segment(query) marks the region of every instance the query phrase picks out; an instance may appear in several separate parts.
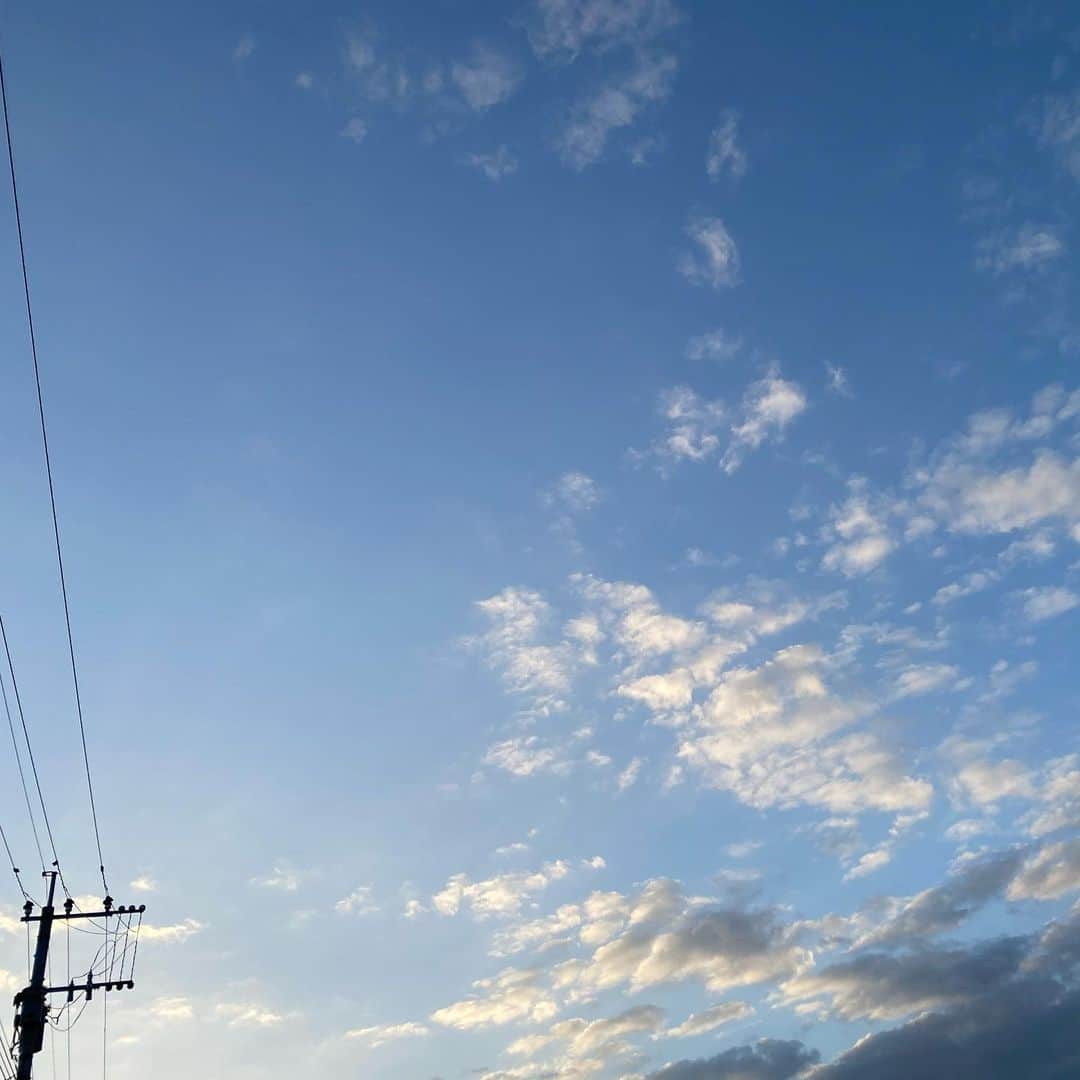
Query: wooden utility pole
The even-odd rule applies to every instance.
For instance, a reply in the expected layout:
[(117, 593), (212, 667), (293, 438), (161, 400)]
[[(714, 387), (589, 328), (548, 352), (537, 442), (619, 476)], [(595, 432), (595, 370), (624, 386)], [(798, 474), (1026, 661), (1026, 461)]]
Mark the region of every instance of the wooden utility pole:
[(103, 899), (103, 910), (94, 912), (75, 912), (74, 902), (69, 896), (65, 901), (63, 914), (58, 914), (54, 909), (55, 892), (58, 870), (45, 872), (48, 879), (47, 901), (37, 916), (33, 914), (34, 903), (28, 900), (24, 906), (23, 923), (38, 922), (38, 931), (30, 984), (15, 996), (16, 1015), (14, 1025), (18, 1043), (18, 1056), (16, 1080), (31, 1080), (34, 1055), (42, 1050), (49, 1011), (48, 994), (66, 993), (68, 1002), (73, 1002), (77, 994), (84, 994), (87, 1001), (91, 1001), (94, 990), (103, 989), (109, 991), (134, 988), (134, 980), (124, 978), (125, 956), (121, 957), (120, 978), (112, 979), (116, 952), (108, 970), (109, 978), (105, 981), (94, 981), (94, 971), (88, 971), (85, 982), (76, 983), (72, 981), (63, 986), (47, 986), (45, 982), (53, 922), (88, 918), (105, 920), (107, 944), (109, 917), (129, 916), (142, 915), (145, 905), (114, 908), (111, 895)]

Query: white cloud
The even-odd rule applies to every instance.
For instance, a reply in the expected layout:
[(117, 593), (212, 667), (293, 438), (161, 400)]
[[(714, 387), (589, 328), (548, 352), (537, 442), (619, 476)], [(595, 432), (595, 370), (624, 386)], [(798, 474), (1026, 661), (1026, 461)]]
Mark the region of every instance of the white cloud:
[(894, 700), (935, 692), (956, 681), (958, 674), (957, 668), (951, 665), (937, 664), (910, 665), (898, 673), (894, 681), (892, 696)]
[(196, 919), (190, 918), (180, 923), (162, 926), (143, 924), (140, 931), (140, 937), (147, 942), (159, 942), (165, 944), (176, 944), (185, 942), (204, 928), (204, 924)]
[(1041, 145), (1050, 149), (1058, 155), (1063, 166), (1075, 179), (1080, 180), (1080, 90), (1074, 90), (1071, 94), (1053, 95), (1046, 98), (1037, 136)]
[(380, 910), (373, 898), (373, 888), (369, 885), (361, 885), (335, 903), (334, 908), (339, 914), (361, 916), (375, 913)]
[(626, 791), (635, 784), (639, 776), (643, 761), (640, 757), (634, 757), (619, 774), (617, 778), (617, 787), (620, 792)]
[[(568, 876), (572, 870), (571, 864), (564, 860), (555, 860), (534, 871), (507, 872), (479, 881), (472, 881), (467, 874), (461, 873), (453, 875), (442, 890), (431, 898), (432, 908), (442, 916), (454, 916), (465, 908), (477, 919), (496, 917), (505, 918), (519, 914), (524, 904), (533, 896), (547, 889), (552, 883)], [(603, 869), (603, 860), (598, 858), (582, 862), (583, 869)]]
[(978, 805), (990, 805), (1006, 798), (1032, 798), (1034, 794), (1031, 772), (1020, 762), (1009, 758), (993, 762), (982, 760), (972, 761), (962, 766), (955, 776), (954, 783), (958, 791), (972, 803)]
[(643, 46), (677, 24), (681, 17), (672, 0), (537, 0), (536, 16), (529, 28), (530, 41), (537, 55), (565, 61), (572, 60), (586, 48), (604, 52), (619, 46)]
[(188, 1021), (195, 1017), (195, 1010), (190, 1000), (182, 996), (156, 998), (147, 1008), (147, 1013), (153, 1020), (168, 1023)]
[(314, 85), (314, 76), (309, 72), (300, 72), (295, 76), (294, 85), (298, 88), (306, 91), (312, 89)]
[(825, 366), (826, 370), (828, 390), (843, 397), (851, 397), (851, 392), (847, 374), (842, 367), (826, 362)]
[(1028, 899), (1050, 900), (1080, 889), (1080, 839), (1074, 838), (1045, 846), (1021, 867), (1020, 871), (1010, 884), (1007, 893), (1008, 898), (1012, 900)]
[(249, 33), (244, 33), (237, 43), (233, 51), (233, 57), (234, 61), (241, 63), (249, 58), (254, 53), (256, 46), (256, 42), (254, 36)]
[(740, 259), (736, 244), (723, 221), (716, 217), (699, 217), (693, 219), (686, 228), (686, 233), (696, 246), (696, 251), (684, 253), (679, 259), (678, 270), (692, 283), (709, 285), (715, 289), (736, 286), (740, 277)]
[(372, 1049), (375, 1049), (387, 1043), (409, 1039), (427, 1037), (431, 1031), (424, 1023), (410, 1022), (372, 1026), (345, 1031), (344, 1038), (362, 1042)]
[(976, 266), (997, 276), (1013, 271), (1039, 272), (1064, 255), (1065, 247), (1059, 229), (1053, 226), (1028, 223), (1014, 230), (998, 233), (983, 239), (979, 244)]
[(230, 1003), (225, 1002), (215, 1005), (215, 1015), (226, 1021), (228, 1027), (264, 1029), (278, 1026), (288, 1020), (287, 1016), (260, 1005), (248, 1002)]
[(508, 587), (498, 594), (476, 603), (476, 607), (488, 621), (488, 630), (478, 637), (467, 639), (466, 644), (478, 648), (492, 667), (499, 671), (507, 688), (515, 693), (529, 697), (538, 712), (556, 711), (564, 707), (564, 696), (569, 689), (576, 656), (574, 648), (566, 640), (550, 644), (538, 640), (551, 618), (550, 605), (537, 591), (522, 588)]
[(1057, 617), (1075, 608), (1080, 602), (1080, 598), (1068, 588), (1057, 586), (1030, 587), (1019, 594), (1022, 598), (1024, 614), (1028, 621), (1035, 622)]
[(708, 1033), (723, 1025), (746, 1018), (754, 1014), (754, 1008), (746, 1002), (738, 1001), (731, 1001), (706, 1009), (701, 1012), (692, 1014), (680, 1024), (661, 1032), (661, 1036), (670, 1038), (693, 1037)]
[(706, 172), (711, 181), (721, 180), (725, 174), (734, 179), (740, 179), (748, 170), (748, 157), (738, 143), (738, 113), (732, 109), (727, 109), (722, 112), (720, 122), (710, 133), (706, 158)]
[(252, 878), (250, 883), (257, 887), (290, 892), (296, 892), (307, 875), (283, 862), (277, 862), (268, 874)]
[(525, 1021), (540, 1023), (553, 1019), (559, 1008), (544, 983), (543, 974), (537, 970), (523, 970), (508, 968), (492, 978), (479, 980), (474, 983), (475, 995), (434, 1012), (430, 1019), (440, 1025), (461, 1030), (472, 1030)]
[(807, 408), (807, 402), (804, 393), (795, 383), (785, 380), (775, 373), (752, 384), (743, 398), (739, 419), (732, 428), (730, 443), (721, 461), (721, 466), (729, 475), (738, 468), (747, 452), (757, 449), (770, 438), (780, 439), (789, 424)]
[(565, 748), (554, 744), (545, 744), (536, 736), (520, 736), (495, 743), (486, 751), (483, 763), (522, 778), (544, 773), (564, 774), (572, 768), (572, 761), (567, 757)]
[(450, 75), (469, 107), (476, 111), (483, 111), (508, 100), (522, 79), (521, 71), (511, 59), (485, 46), (477, 44), (473, 49), (471, 57), (467, 60), (455, 62), (450, 68)]
[(653, 448), (656, 455), (674, 462), (682, 460), (702, 461), (718, 452), (721, 442), (718, 434), (726, 414), (723, 404), (720, 400), (704, 400), (693, 390), (684, 386), (677, 386), (661, 393), (660, 412), (669, 424), (667, 433)]
[(725, 360), (733, 357), (743, 348), (743, 340), (739, 337), (733, 337), (721, 329), (717, 328), (694, 337), (687, 343), (686, 354), (691, 360)]
[(973, 595), (986, 589), (997, 580), (997, 575), (987, 571), (975, 571), (965, 575), (959, 581), (951, 583), (938, 589), (932, 599), (932, 603), (939, 606), (943, 606), (965, 597)]
[(584, 512), (593, 508), (600, 500), (600, 491), (595, 481), (585, 473), (578, 471), (567, 471), (544, 494), (544, 500), (548, 505), (559, 506), (574, 512)]
[(674, 56), (666, 53), (654, 56), (640, 56), (632, 73), (624, 78), (610, 83), (585, 100), (578, 102), (572, 110), (569, 122), (559, 138), (557, 144), (564, 162), (574, 169), (582, 170), (598, 162), (605, 153), (609, 139), (614, 132), (631, 126), (648, 106), (660, 103), (670, 96), (678, 63)]
[(352, 117), (341, 130), (340, 135), (357, 144), (363, 142), (369, 132), (366, 123), (360, 117)]
[(500, 145), (493, 153), (470, 153), (466, 155), (465, 161), (468, 165), (479, 170), (490, 180), (497, 182), (516, 172), (518, 168), (518, 160), (506, 145)]
[(147, 875), (142, 875), (130, 882), (130, 888), (137, 892), (156, 892), (159, 888), (158, 882), (154, 879)]
[(822, 560), (823, 568), (839, 571), (849, 577), (864, 575), (877, 567), (897, 547), (887, 524), (886, 510), (872, 500), (863, 481), (855, 479), (850, 482), (851, 495), (841, 506), (830, 508), (830, 521), (823, 533), (824, 538), (831, 543)]

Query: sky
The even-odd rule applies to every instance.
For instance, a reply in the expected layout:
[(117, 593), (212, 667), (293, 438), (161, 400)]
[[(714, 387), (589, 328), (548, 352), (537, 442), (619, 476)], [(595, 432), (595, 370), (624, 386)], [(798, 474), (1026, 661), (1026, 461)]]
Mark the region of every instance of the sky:
[[(9, 5), (0, 27), (87, 740), (110, 894), (148, 907), (133, 991), (94, 1001), (72, 1031), (51, 1033), (34, 1075), (453, 1080), (887, 1080), (906, 1076), (1059, 1077), (1080, 1069), (1080, 776), (1075, 669), (1080, 596), (1080, 322), (1075, 315), (1080, 179), (1080, 19), (1067, 3), (926, 6), (612, 0), (386, 3), (77, 4)], [(89, 907), (101, 889), (72, 692), (10, 200), (0, 216), (1, 606), (58, 856), (71, 892)], [(40, 898), (38, 857), (13, 752), (0, 761), (0, 816), (27, 889)], [(0, 906), (0, 982), (14, 992), (26, 979), (18, 884), (8, 875)], [(78, 974), (97, 938), (57, 939), (53, 963)]]

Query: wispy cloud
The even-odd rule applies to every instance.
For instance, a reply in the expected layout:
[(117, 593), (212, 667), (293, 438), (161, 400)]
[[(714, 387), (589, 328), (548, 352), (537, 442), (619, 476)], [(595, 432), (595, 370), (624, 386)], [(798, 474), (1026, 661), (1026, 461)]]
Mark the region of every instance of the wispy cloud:
[(720, 122), (710, 133), (706, 157), (706, 171), (709, 179), (715, 182), (727, 177), (737, 180), (745, 175), (749, 166), (748, 157), (739, 144), (738, 137), (739, 113), (732, 109), (726, 109), (721, 115)]
[(490, 180), (497, 182), (515, 173), (518, 168), (518, 161), (507, 145), (500, 145), (496, 150), (490, 153), (468, 153), (464, 159), (466, 164), (478, 170)]
[(678, 270), (692, 283), (709, 285), (715, 289), (731, 287), (738, 283), (740, 275), (740, 258), (736, 244), (723, 221), (716, 217), (699, 217), (691, 220), (685, 231), (695, 245), (695, 251), (683, 253), (678, 262)]

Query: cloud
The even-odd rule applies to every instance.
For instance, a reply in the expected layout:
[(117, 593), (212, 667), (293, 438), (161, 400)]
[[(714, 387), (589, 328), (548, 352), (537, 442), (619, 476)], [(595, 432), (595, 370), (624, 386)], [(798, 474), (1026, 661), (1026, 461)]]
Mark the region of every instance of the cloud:
[(678, 262), (678, 269), (691, 283), (708, 285), (717, 290), (737, 285), (740, 277), (740, 261), (738, 249), (724, 222), (718, 217), (698, 217), (691, 220), (685, 231), (696, 246), (696, 251), (683, 253)]
[(137, 892), (156, 892), (159, 888), (159, 883), (148, 875), (142, 875), (130, 882), (130, 888)]
[(466, 644), (478, 649), (486, 658), (489, 665), (499, 671), (508, 690), (531, 699), (535, 709), (541, 712), (556, 711), (564, 707), (564, 696), (569, 689), (576, 659), (574, 648), (567, 642), (546, 643), (538, 640), (551, 618), (551, 607), (539, 592), (520, 587), (510, 587), (497, 594), (475, 604), (488, 623), (488, 629), (477, 637), (466, 639)]
[(931, 600), (936, 606), (944, 606), (966, 597), (983, 591), (997, 580), (997, 575), (984, 571), (975, 571), (965, 575), (960, 580), (939, 588)]
[[(549, 885), (568, 876), (572, 869), (571, 864), (562, 859), (546, 863), (536, 871), (507, 872), (487, 879), (473, 882), (465, 873), (453, 875), (442, 890), (431, 898), (432, 908), (442, 916), (454, 916), (465, 907), (477, 919), (516, 916), (530, 897), (547, 889)], [(585, 869), (601, 869), (604, 865), (603, 859), (597, 857), (582, 863)]]
[(314, 85), (314, 76), (309, 72), (300, 72), (295, 76), (294, 85), (298, 88), (306, 91), (312, 89)]
[(528, 27), (530, 42), (538, 56), (568, 62), (577, 57), (583, 50), (590, 49), (603, 53), (619, 46), (641, 47), (677, 25), (682, 17), (672, 0), (538, 0), (534, 16)]
[(473, 985), (476, 995), (433, 1012), (431, 1020), (440, 1025), (461, 1030), (473, 1030), (523, 1021), (541, 1023), (552, 1020), (559, 1009), (544, 983), (543, 973), (535, 969), (518, 969), (508, 968), (492, 978), (478, 980)]
[(567, 754), (567, 747), (542, 741), (538, 736), (520, 736), (498, 742), (489, 747), (483, 759), (483, 763), (522, 778), (544, 773), (559, 775), (566, 774), (573, 766), (573, 762)]
[(802, 972), (789, 979), (780, 987), (786, 1003), (816, 1008), (821, 1014), (845, 1019), (896, 1020), (915, 1013), (961, 1004), (981, 993), (986, 987), (999, 984), (1017, 971), (1028, 946), (1023, 938), (1002, 938), (969, 946), (949, 946), (906, 954), (867, 953), (835, 963), (827, 968)]
[(648, 1076), (647, 1080), (790, 1080), (820, 1060), (820, 1053), (807, 1049), (801, 1042), (770, 1039), (762, 1039), (751, 1046), (742, 1046), (729, 1049), (709, 1059), (687, 1060), (668, 1065)]
[(937, 663), (935, 664), (909, 665), (896, 675), (892, 693), (893, 700), (900, 700), (907, 697), (923, 695), (937, 691), (954, 682), (958, 674), (958, 669), (951, 665)]
[(363, 142), (368, 133), (367, 123), (359, 117), (352, 117), (340, 131), (340, 135), (357, 144)]
[(825, 366), (829, 391), (843, 397), (851, 397), (852, 393), (847, 375), (844, 369), (839, 366), (826, 362)]
[(288, 892), (294, 892), (298, 890), (307, 874), (297, 870), (284, 862), (276, 862), (268, 874), (251, 878), (250, 884), (257, 887)]
[(863, 480), (855, 477), (849, 484), (851, 495), (842, 505), (830, 508), (829, 522), (823, 531), (823, 538), (830, 544), (822, 560), (824, 569), (839, 571), (848, 577), (864, 576), (881, 564), (896, 547), (887, 520), (887, 509), (872, 499)]
[(468, 153), (464, 160), (469, 166), (477, 169), (490, 180), (497, 182), (515, 173), (518, 168), (518, 160), (506, 145), (500, 145), (494, 152), (486, 154), (480, 153)]
[(582, 170), (598, 162), (604, 156), (609, 139), (614, 132), (632, 126), (645, 108), (664, 101), (670, 96), (678, 62), (672, 54), (661, 54), (654, 56), (640, 56), (634, 69), (624, 78), (608, 83), (591, 96), (577, 103), (571, 111), (569, 122), (557, 141), (557, 145), (564, 162), (572, 168)]
[(476, 44), (468, 60), (455, 62), (450, 68), (450, 77), (461, 93), (468, 106), (475, 111), (484, 111), (507, 100), (521, 82), (522, 74), (518, 66), (509, 58), (484, 45)]
[(379, 911), (379, 907), (373, 898), (373, 888), (368, 885), (361, 885), (335, 903), (334, 908), (337, 913), (345, 915), (354, 915), (361, 916), (375, 913)]
[(691, 980), (701, 981), (711, 993), (787, 977), (811, 962), (811, 954), (797, 943), (795, 932), (784, 924), (775, 910), (699, 904), (687, 897), (678, 883), (663, 878), (648, 883), (634, 902), (626, 929), (599, 947), (587, 958), (564, 961), (553, 969), (554, 986), (580, 997), (625, 985), (631, 992)]
[(1050, 900), (1080, 889), (1080, 837), (1046, 845), (1024, 864), (1019, 873), (1010, 883), (1007, 894), (1010, 900), (1032, 899)]
[(946, 882), (905, 898), (892, 902), (887, 917), (858, 941), (859, 947), (917, 942), (954, 929), (991, 900), (1001, 895), (1024, 861), (1024, 851), (1017, 848), (981, 855), (959, 864)]
[(600, 500), (600, 492), (595, 480), (580, 471), (570, 471), (563, 474), (543, 495), (544, 501), (550, 506), (556, 506), (572, 512), (580, 513), (592, 509)]
[(1053, 226), (1027, 223), (1014, 230), (996, 233), (979, 242), (976, 266), (997, 276), (1016, 271), (1032, 273), (1041, 272), (1065, 254), (1065, 246), (1059, 229)]
[(641, 1005), (630, 1008), (614, 1017), (590, 1021), (579, 1018), (572, 1018), (559, 1022), (552, 1027), (551, 1032), (555, 1038), (568, 1040), (567, 1052), (573, 1056), (578, 1057), (595, 1052), (618, 1038), (634, 1033), (655, 1033), (663, 1026), (664, 1010), (652, 1005)]
[(430, 1030), (425, 1024), (417, 1022), (405, 1022), (396, 1024), (379, 1025), (347, 1030), (343, 1036), (347, 1039), (362, 1042), (370, 1048), (375, 1049), (387, 1043), (408, 1039), (428, 1037)]
[(698, 770), (711, 785), (732, 791), (741, 801), (756, 807), (811, 805), (822, 807), (834, 813), (854, 813), (872, 809), (895, 812), (924, 809), (932, 798), (932, 788), (924, 781), (906, 776), (898, 761), (870, 733), (839, 734), (867, 713), (868, 706), (856, 698), (846, 701), (831, 693), (825, 679), (825, 655), (817, 646), (797, 645), (782, 649), (757, 668), (735, 668), (720, 676), (714, 689), (693, 716), (690, 727), (680, 738), (678, 757)]
[(1076, 607), (1080, 602), (1080, 598), (1068, 588), (1057, 586), (1030, 587), (1020, 593), (1023, 603), (1024, 617), (1031, 622), (1042, 621), (1062, 615)]
[(228, 1027), (263, 1029), (275, 1027), (285, 1022), (289, 1017), (257, 1004), (248, 1002), (230, 1003), (218, 1003), (214, 1010), (216, 1016), (226, 1021)]
[(687, 345), (686, 352), (688, 358), (694, 360), (710, 359), (715, 360), (725, 360), (733, 357), (743, 348), (743, 340), (739, 337), (732, 337), (723, 330), (718, 328), (691, 338)]
[(140, 932), (140, 937), (147, 942), (159, 942), (165, 944), (178, 944), (186, 941), (204, 929), (204, 924), (194, 918), (189, 918), (180, 923), (162, 926), (143, 923)]
[(233, 51), (233, 58), (237, 63), (241, 63), (249, 59), (254, 52), (256, 47), (256, 42), (254, 36), (249, 33), (244, 33), (238, 41)]
[(785, 380), (776, 374), (771, 374), (751, 385), (744, 396), (740, 410), (740, 417), (731, 429), (731, 441), (721, 460), (721, 468), (730, 475), (738, 468), (747, 452), (758, 449), (767, 440), (781, 438), (788, 425), (807, 408), (807, 401), (803, 392), (795, 383)]
[(706, 157), (706, 171), (709, 179), (715, 182), (721, 179), (726, 175), (736, 180), (744, 176), (748, 168), (748, 159), (738, 142), (738, 112), (732, 109), (727, 109), (722, 112), (719, 124), (710, 133)]
[(678, 1025), (667, 1029), (661, 1033), (663, 1037), (675, 1038), (692, 1037), (708, 1033), (723, 1025), (746, 1018), (754, 1014), (754, 1008), (746, 1002), (738, 1001), (730, 1001), (690, 1015), (685, 1021)]
[(722, 401), (703, 399), (689, 387), (677, 386), (662, 392), (660, 399), (660, 413), (668, 423), (667, 434), (652, 447), (657, 456), (672, 462), (684, 460), (700, 462), (717, 453), (721, 445), (719, 431), (727, 414)]
[(1070, 94), (1052, 95), (1045, 98), (1037, 132), (1040, 145), (1051, 150), (1059, 159), (1062, 165), (1075, 179), (1080, 180), (1080, 90), (1075, 90)]

